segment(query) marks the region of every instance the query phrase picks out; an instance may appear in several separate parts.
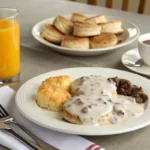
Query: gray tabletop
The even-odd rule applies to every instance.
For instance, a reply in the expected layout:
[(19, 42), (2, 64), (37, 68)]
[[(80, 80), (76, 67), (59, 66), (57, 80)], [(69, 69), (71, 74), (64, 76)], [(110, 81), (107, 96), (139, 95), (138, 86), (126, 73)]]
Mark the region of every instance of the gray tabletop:
[[(116, 68), (121, 70), (125, 70), (129, 71), (122, 65), (120, 59), (122, 54), (129, 49), (137, 47), (137, 41), (125, 47), (104, 55), (99, 56), (85, 57), (69, 56), (60, 54), (55, 52), (51, 49), (39, 43), (32, 37), (31, 32), (33, 26), (38, 22), (49, 17), (55, 16), (61, 14), (69, 14), (73, 12), (87, 13), (92, 14), (102, 14), (109, 15), (118, 16), (124, 19), (134, 22), (140, 29), (141, 33), (149, 32), (150, 16), (142, 15), (110, 9), (109, 9), (72, 2), (60, 0), (14, 0), (12, 1), (8, 0), (0, 1), (0, 7), (10, 7), (17, 8), (20, 12), (21, 36), (21, 82), (13, 88), (16, 90), (26, 81), (31, 78), (39, 74), (53, 70), (64, 68), (72, 67), (89, 66), (98, 66), (103, 67)], [(90, 137), (86, 136), (86, 138), (102, 146), (108, 150), (142, 150), (140, 149), (146, 150), (150, 150), (150, 127), (147, 127), (134, 132), (119, 135), (96, 137)]]

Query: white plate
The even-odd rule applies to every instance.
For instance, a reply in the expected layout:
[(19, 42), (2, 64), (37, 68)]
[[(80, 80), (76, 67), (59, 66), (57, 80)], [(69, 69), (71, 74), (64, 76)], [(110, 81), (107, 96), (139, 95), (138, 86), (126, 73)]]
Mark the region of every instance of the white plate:
[[(115, 46), (110, 47), (106, 48), (101, 48), (85, 50), (79, 50), (67, 48), (61, 47), (51, 43), (47, 41), (40, 36), (40, 32), (41, 32), (45, 24), (52, 24), (55, 17), (51, 17), (53, 18), (49, 18), (38, 23), (34, 26), (32, 30), (32, 34), (34, 37), (36, 39), (41, 43), (49, 47), (58, 52), (71, 55), (87, 56), (94, 55), (98, 55), (106, 53), (114, 50), (118, 48), (120, 48), (129, 44), (136, 40), (140, 33), (139, 29), (138, 28), (135, 24), (132, 23), (121, 19), (123, 24), (122, 26), (124, 30), (125, 31), (121, 34), (117, 36), (118, 40), (122, 40), (123, 41), (122, 43)], [(119, 19), (119, 18), (111, 16), (106, 16), (106, 17), (108, 21), (112, 20), (116, 20)], [(71, 18), (71, 15), (62, 15), (69, 19)], [(91, 15), (88, 16), (94, 16), (95, 14)]]
[(123, 71), (115, 70), (116, 69), (98, 68), (92, 68), (89, 67), (85, 68), (73, 68), (58, 70), (46, 73), (33, 78), (26, 82), (18, 91), (16, 95), (16, 103), (19, 110), (26, 118), (43, 127), (54, 130), (67, 133), (83, 135), (106, 135), (119, 134), (136, 130), (140, 128), (142, 128), (150, 124), (150, 105), (148, 104), (147, 108), (144, 114), (138, 118), (129, 121), (124, 123), (114, 124), (116, 125), (97, 126), (77, 125), (65, 122), (61, 120), (62, 114), (63, 113), (59, 113), (46, 110), (42, 109), (35, 104), (34, 97), (38, 88), (43, 80), (48, 77), (51, 76), (65, 75), (69, 75), (75, 79), (85, 75), (95, 74), (96, 75), (101, 75), (107, 77), (112, 77), (117, 76), (123, 78), (128, 79), (135, 84), (143, 87), (149, 98), (150, 100), (150, 81), (147, 79), (138, 75), (131, 73)]
[(128, 61), (135, 62), (142, 57), (140, 57), (140, 56), (137, 48), (134, 49), (130, 50), (123, 54), (121, 60), (124, 66), (131, 70), (132, 71), (133, 71), (140, 74), (147, 76), (150, 76), (150, 67), (146, 65), (145, 64), (140, 67), (131, 67), (125, 64), (126, 59)]

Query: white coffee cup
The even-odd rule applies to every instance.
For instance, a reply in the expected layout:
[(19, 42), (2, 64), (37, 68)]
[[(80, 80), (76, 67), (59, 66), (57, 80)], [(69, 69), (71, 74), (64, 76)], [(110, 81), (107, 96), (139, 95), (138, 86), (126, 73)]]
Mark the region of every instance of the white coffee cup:
[(141, 35), (138, 39), (138, 50), (140, 55), (142, 59), (146, 65), (150, 66), (150, 45), (143, 43), (145, 41), (150, 40), (150, 33), (148, 33)]

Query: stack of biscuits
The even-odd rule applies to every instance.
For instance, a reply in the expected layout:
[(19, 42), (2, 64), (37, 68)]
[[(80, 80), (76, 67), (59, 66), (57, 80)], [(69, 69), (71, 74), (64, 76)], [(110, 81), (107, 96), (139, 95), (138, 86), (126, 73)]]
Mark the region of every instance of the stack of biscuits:
[(105, 17), (106, 16), (101, 15), (93, 16), (94, 17), (89, 17), (85, 15), (77, 13), (73, 13), (70, 21), (69, 19), (68, 19), (62, 16), (58, 16), (54, 19), (53, 24), (54, 25), (48, 24), (45, 25), (43, 31), (42, 29), (41, 35), (44, 39), (52, 43), (57, 44), (63, 47), (79, 50), (85, 50), (97, 48), (101, 48), (110, 47), (116, 45), (118, 41), (116, 35), (119, 34), (123, 33), (122, 24), (123, 23), (119, 20), (111, 21), (107, 21)]

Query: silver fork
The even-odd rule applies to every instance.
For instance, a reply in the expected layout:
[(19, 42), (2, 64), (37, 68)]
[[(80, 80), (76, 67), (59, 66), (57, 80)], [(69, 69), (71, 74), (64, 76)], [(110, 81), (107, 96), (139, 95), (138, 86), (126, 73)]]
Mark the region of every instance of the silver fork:
[(0, 130), (4, 130), (8, 132), (14, 136), (22, 142), (26, 144), (26, 145), (34, 150), (45, 150), (41, 148), (37, 145), (29, 141), (22, 137), (11, 129), (10, 127), (2, 122), (0, 122)]
[(52, 146), (46, 143), (34, 135), (32, 133), (22, 126), (15, 121), (14, 118), (11, 117), (8, 113), (3, 107), (4, 106), (0, 105), (0, 115), (2, 111), (3, 113), (3, 117), (0, 116), (0, 121), (1, 121), (7, 124), (11, 124), (12, 123), (16, 125), (21, 129), (34, 140), (37, 144), (38, 145), (45, 150), (55, 150), (57, 149)]
[(1, 104), (0, 107), (0, 129), (4, 129), (15, 136), (16, 137), (21, 141), (28, 145), (29, 146), (33, 149), (38, 150), (45, 150), (43, 149), (39, 146), (22, 137), (15, 132), (7, 125), (4, 123), (13, 123), (19, 126), (20, 128), (20, 125), (15, 122), (15, 121), (7, 112), (2, 106)]

